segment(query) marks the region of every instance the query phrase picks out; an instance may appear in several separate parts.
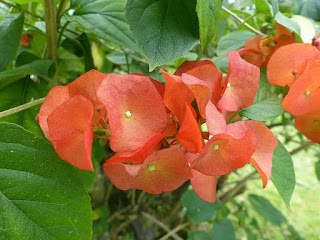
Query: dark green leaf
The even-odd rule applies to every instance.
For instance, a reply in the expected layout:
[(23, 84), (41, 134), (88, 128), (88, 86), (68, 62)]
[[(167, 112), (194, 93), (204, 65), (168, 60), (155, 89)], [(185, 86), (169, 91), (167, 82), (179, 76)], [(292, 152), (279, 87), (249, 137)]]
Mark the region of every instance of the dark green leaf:
[(207, 44), (211, 42), (212, 39), (216, 32), (217, 24), (219, 16), (221, 11), (222, 5), (222, 0), (197, 0), (197, 4), (196, 8), (199, 22), (199, 30), (201, 47), (202, 51), (204, 50)]
[(238, 30), (240, 31), (235, 31), (223, 36), (218, 43), (217, 50), (217, 55), (227, 54), (229, 52), (233, 50), (237, 50), (244, 46), (245, 41), (255, 36), (255, 34), (249, 31), (245, 30)]
[(268, 85), (262, 81), (260, 81), (259, 84), (259, 88), (252, 105), (244, 109), (240, 112), (240, 114), (254, 120), (265, 121), (277, 117), (283, 113), (283, 109), (281, 105), (282, 99), (278, 98), (274, 93), (272, 93)]
[[(23, 104), (39, 98), (45, 97), (49, 90), (49, 88), (44, 80), (42, 80), (35, 82), (28, 77), (25, 77), (12, 84), (0, 89), (0, 111), (8, 110), (9, 109)], [(3, 121), (15, 123), (20, 125), (40, 136), (43, 135), (39, 125), (36, 120), (36, 117), (40, 109), (40, 105), (38, 105), (18, 113), (0, 119), (1, 123)]]
[(24, 16), (23, 14), (19, 15), (11, 14), (5, 19), (0, 22), (0, 72), (6, 69), (6, 68), (12, 61), (15, 57), (18, 50), (18, 48), (20, 44), (20, 39), (21, 37), (24, 20)]
[(130, 28), (137, 40), (139, 46), (149, 62), (151, 70), (160, 65), (169, 63), (181, 57), (186, 53), (197, 43), (199, 36), (198, 20), (195, 9), (196, 9), (196, 0), (128, 0), (126, 6), (126, 17), (130, 26)]
[(277, 226), (281, 225), (283, 223), (287, 223), (287, 219), (283, 216), (281, 212), (277, 209), (265, 198), (261, 196), (250, 194), (249, 196), (249, 200), (253, 207), (256, 212), (258, 213), (268, 221), (273, 224)]
[(207, 233), (204, 231), (196, 231), (198, 232), (193, 232), (189, 235), (187, 240), (210, 240), (210, 238), (208, 234), (209, 233)]
[(213, 203), (209, 203), (201, 199), (194, 191), (195, 190), (187, 190), (183, 195), (181, 199), (183, 207), (186, 208), (187, 214), (191, 221), (195, 223), (200, 223), (206, 221), (210, 219), (217, 214), (218, 210), (218, 204), (217, 202)]
[(42, 239), (51, 240), (80, 239), (87, 240), (91, 239), (91, 210), (90, 199), (82, 184), (79, 184), (79, 179), (75, 168), (58, 158), (51, 145), (45, 140), (27, 131), (21, 127), (14, 124), (6, 123), (0, 123), (0, 220), (0, 239), (13, 240), (22, 239), (27, 240)]
[(82, 33), (77, 39), (77, 40), (80, 44), (80, 46), (83, 52), (83, 56), (85, 65), (85, 70), (86, 72), (90, 70), (95, 68), (91, 51), (91, 48), (89, 40), (86, 34), (84, 33)]
[(27, 75), (31, 75), (42, 77), (49, 81), (52, 76), (54, 72), (55, 66), (53, 61), (48, 59), (39, 59), (27, 64), (25, 64), (14, 69), (2, 72), (0, 72), (0, 89), (1, 89), (11, 83), (18, 80)]
[(133, 50), (137, 50), (133, 35), (130, 30), (128, 25), (125, 20), (124, 13), (125, 0), (116, 0), (118, 1), (110, 0), (71, 0), (71, 8), (75, 10), (70, 19), (77, 21), (83, 26), (90, 32), (94, 33), (99, 36), (116, 44), (129, 48)]
[(289, 209), (290, 205), (290, 201), (295, 187), (296, 182), (295, 179), (295, 173), (292, 159), (290, 155), (284, 146), (279, 140), (279, 144), (275, 149), (273, 154), (272, 167), (272, 174), (271, 179), (273, 183), (277, 189), (280, 195), (287, 206)]
[(315, 171), (318, 181), (320, 181), (320, 161), (319, 161), (315, 163)]
[(234, 229), (232, 223), (229, 219), (225, 218), (223, 219), (218, 221), (214, 223), (214, 225), (211, 231), (211, 234), (214, 240), (234, 240), (236, 239)]

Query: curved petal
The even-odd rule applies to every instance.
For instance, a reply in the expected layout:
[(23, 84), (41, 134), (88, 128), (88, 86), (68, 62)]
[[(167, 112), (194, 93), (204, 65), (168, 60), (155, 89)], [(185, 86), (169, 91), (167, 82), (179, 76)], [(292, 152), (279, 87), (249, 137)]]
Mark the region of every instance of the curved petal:
[(186, 61), (179, 67), (175, 73), (175, 75), (182, 76), (183, 73), (193, 76), (203, 81), (205, 81), (211, 92), (212, 96), (212, 101), (216, 104), (218, 98), (220, 98), (222, 90), (221, 81), (222, 83), (222, 75), (211, 61), (207, 60), (202, 60), (204, 61)]
[(280, 48), (274, 53), (269, 61), (267, 68), (267, 77), (270, 84), (278, 85), (283, 87), (287, 85), (290, 87), (294, 83), (297, 78), (304, 70), (306, 66), (308, 60), (313, 59), (319, 59), (320, 55), (318, 50), (310, 44), (304, 43), (293, 43)]
[(310, 69), (309, 71), (303, 73), (298, 79), (291, 87), (288, 93), (284, 99), (282, 103), (282, 107), (287, 111), (294, 115), (302, 115), (311, 114), (315, 112), (320, 112), (320, 78), (319, 80), (320, 72), (320, 67)]
[(49, 134), (52, 140), (53, 145), (59, 157), (76, 167), (83, 170), (94, 171), (91, 158), (91, 153), (93, 137), (93, 134), (91, 126), (91, 122), (93, 114), (93, 107), (91, 102), (82, 96), (74, 96), (55, 109), (48, 117), (48, 122)]
[(228, 111), (233, 111), (235, 112), (246, 107), (250, 106), (253, 102), (256, 93), (258, 89), (260, 74), (260, 70), (258, 67), (247, 62), (241, 58), (238, 52), (233, 51), (228, 54), (229, 62), (229, 68), (227, 76), (225, 80), (224, 91), (223, 95), (218, 104), (218, 108)]
[[(207, 202), (212, 203), (216, 201), (216, 194), (217, 178), (214, 176), (208, 176), (201, 173), (193, 169), (191, 169), (192, 176), (190, 180), (192, 186), (194, 190), (200, 198)], [(194, 160), (198, 158), (199, 154), (186, 153), (185, 156), (189, 163), (192, 164)]]
[(111, 132), (110, 145), (112, 150), (116, 152), (125, 152), (134, 151), (142, 147), (147, 139), (164, 131), (167, 125), (168, 120), (166, 110), (160, 95), (148, 76), (134, 75), (128, 75), (108, 74), (102, 83), (98, 90), (98, 96), (105, 106), (107, 110), (108, 119)]
[(178, 133), (176, 137), (177, 141), (179, 141), (184, 148), (189, 151), (193, 153), (201, 152), (202, 148), (204, 144), (199, 126), (192, 112), (192, 108), (190, 104), (186, 104), (186, 109), (184, 118), (182, 122)]
[(308, 116), (309, 115), (296, 116), (295, 121), (295, 128), (308, 138), (314, 142), (320, 144), (320, 112), (319, 112), (314, 115)]
[(39, 113), (36, 118), (44, 134), (49, 141), (52, 141), (49, 135), (48, 122), (48, 116), (58, 107), (65, 102), (70, 98), (69, 93), (68, 87), (66, 86), (58, 86), (51, 89), (46, 97), (44, 102), (41, 107)]
[(143, 163), (146, 158), (153, 152), (161, 140), (163, 138), (167, 135), (164, 134), (160, 134), (153, 136), (149, 139), (146, 142), (141, 148), (134, 152), (124, 153), (119, 153), (107, 160), (109, 164), (111, 162), (131, 163)]
[(272, 163), (273, 152), (278, 143), (277, 139), (271, 131), (262, 123), (258, 121), (252, 120), (248, 121), (241, 121), (231, 124), (227, 125), (226, 133), (236, 138), (240, 138), (243, 137), (245, 131), (252, 130), (255, 134), (257, 141), (255, 151), (251, 157), (250, 161), (256, 168), (260, 174), (263, 182), (263, 187), (265, 187), (269, 178), (271, 177)]
[(256, 147), (256, 138), (254, 132), (249, 129), (242, 138), (238, 139), (226, 134), (218, 134), (213, 136), (206, 144), (198, 159), (195, 160), (192, 165), (192, 169), (194, 169), (206, 175), (211, 176), (216, 176), (223, 175), (242, 167), (249, 161)]
[(222, 113), (220, 113), (212, 102), (208, 102), (207, 106), (206, 107), (206, 122), (209, 132), (213, 135), (217, 134), (224, 133), (227, 125), (226, 126), (226, 122), (225, 118)]
[(104, 170), (107, 176), (116, 187), (122, 190), (126, 190), (134, 188), (142, 190), (152, 194), (158, 194), (164, 192), (169, 192), (176, 189), (191, 177), (191, 171), (182, 149), (172, 148), (168, 148), (153, 153), (145, 160), (143, 164), (129, 165), (116, 162), (108, 163), (108, 160), (104, 165)]
[(107, 75), (107, 74), (98, 71), (93, 69), (87, 72), (79, 77), (74, 81), (69, 84), (68, 85), (70, 96), (73, 97), (71, 96), (81, 95), (90, 100), (93, 105), (95, 111), (94, 112), (92, 123), (94, 125), (98, 124), (100, 119), (101, 119), (101, 114), (105, 119), (106, 117), (106, 112), (104, 107), (100, 100), (97, 96), (97, 91), (102, 81)]

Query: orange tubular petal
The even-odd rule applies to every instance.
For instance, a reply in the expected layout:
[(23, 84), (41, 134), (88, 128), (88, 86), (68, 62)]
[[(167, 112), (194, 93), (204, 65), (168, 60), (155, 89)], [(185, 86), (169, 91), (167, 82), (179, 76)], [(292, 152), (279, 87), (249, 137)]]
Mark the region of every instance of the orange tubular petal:
[(209, 132), (213, 135), (217, 134), (224, 133), (226, 128), (226, 121), (223, 115), (220, 113), (212, 102), (208, 102), (208, 103), (206, 107), (206, 122)]
[(232, 137), (226, 134), (222, 134), (214, 135), (206, 144), (198, 159), (195, 160), (192, 165), (192, 168), (206, 175), (211, 176), (216, 176), (223, 175), (242, 167), (249, 161), (256, 148), (256, 138), (254, 132), (249, 129), (242, 138), (238, 139)]
[(116, 187), (122, 190), (126, 190), (134, 188), (145, 191), (152, 194), (159, 194), (163, 192), (169, 192), (175, 190), (192, 176), (191, 171), (182, 149), (168, 148), (153, 153), (145, 160), (143, 164), (130, 165), (114, 162), (108, 163), (108, 160), (104, 165), (104, 170), (107, 176)]
[(235, 112), (246, 107), (250, 106), (253, 102), (256, 93), (258, 89), (260, 74), (260, 70), (258, 67), (247, 62), (241, 58), (238, 52), (233, 51), (228, 54), (229, 62), (229, 68), (227, 76), (225, 81), (224, 92), (222, 97), (218, 103), (218, 108), (228, 111), (233, 111)]
[[(106, 117), (106, 113), (105, 109), (103, 105), (97, 96), (97, 91), (102, 81), (107, 75), (96, 70), (90, 70), (84, 74), (79, 77), (74, 81), (69, 84), (68, 85), (70, 96), (82, 95), (83, 96), (89, 100), (90, 100), (93, 105), (95, 111), (94, 114), (92, 122), (93, 125), (97, 125), (101, 116)], [(100, 110), (100, 113), (96, 112)]]
[(314, 142), (320, 144), (320, 114), (319, 112), (312, 115), (307, 116), (309, 115), (296, 116), (295, 121), (295, 128), (308, 138)]
[(220, 98), (221, 94), (221, 90), (222, 88), (221, 83), (222, 79), (222, 75), (211, 61), (207, 60), (202, 60), (204, 61), (185, 61), (177, 70), (175, 74), (175, 75), (182, 76), (183, 73), (193, 76), (203, 81), (205, 81), (212, 94), (212, 101), (216, 104), (218, 98)]
[(66, 86), (58, 86), (51, 89), (46, 97), (44, 102), (41, 107), (39, 114), (37, 116), (37, 120), (44, 134), (49, 141), (51, 141), (51, 139), (49, 135), (49, 132), (47, 120), (49, 115), (58, 107), (65, 102), (70, 98), (69, 93), (68, 87)]
[(55, 150), (61, 159), (82, 170), (94, 171), (91, 158), (91, 153), (93, 137), (93, 134), (91, 126), (91, 122), (93, 114), (93, 107), (91, 102), (82, 96), (74, 96), (55, 109), (48, 117), (48, 123), (49, 133), (53, 143)]
[[(190, 180), (192, 187), (199, 197), (205, 201), (212, 203), (216, 201), (216, 194), (217, 178), (214, 176), (208, 176), (201, 173), (193, 169), (191, 169), (192, 177)], [(186, 153), (185, 156), (189, 163), (192, 164), (194, 160), (198, 158), (199, 154)]]
[(102, 83), (98, 90), (98, 96), (106, 108), (111, 132), (110, 145), (112, 150), (116, 152), (127, 152), (134, 151), (143, 146), (146, 140), (155, 135), (162, 133), (166, 128), (168, 120), (166, 110), (160, 95), (148, 76), (134, 75), (128, 75), (108, 74)]
[(192, 110), (192, 108), (190, 104), (186, 104), (186, 110), (185, 115), (176, 138), (187, 151), (194, 153), (200, 153), (204, 144), (199, 126), (196, 120), (193, 115), (191, 108)]
[(266, 185), (268, 180), (271, 176), (273, 151), (278, 144), (277, 138), (273, 134), (264, 124), (258, 121), (252, 120), (248, 121), (241, 121), (231, 124), (227, 125), (226, 133), (236, 138), (239, 138), (243, 137), (245, 131), (250, 130), (254, 132), (257, 139), (256, 147), (254, 152), (250, 160), (250, 161), (256, 168), (260, 174), (263, 182), (263, 189)]
[(282, 105), (284, 109), (294, 115), (300, 115), (311, 114), (315, 112), (320, 111), (320, 78), (319, 80), (320, 72), (320, 68), (316, 67), (311, 69), (308, 71), (303, 73), (300, 77), (292, 86), (289, 92), (282, 102)]
[(304, 43), (293, 43), (280, 48), (274, 53), (269, 61), (267, 68), (267, 75), (269, 83), (277, 85), (285, 87), (287, 84), (290, 88), (296, 79), (304, 70), (306, 66), (308, 60), (313, 59), (319, 59), (320, 55), (318, 50), (310, 44)]
[(158, 144), (161, 140), (163, 138), (167, 135), (164, 134), (160, 134), (152, 137), (146, 141), (146, 142), (141, 148), (134, 152), (124, 153), (117, 154), (109, 159), (108, 158), (108, 163), (112, 162), (131, 163), (143, 163), (146, 158), (153, 152)]

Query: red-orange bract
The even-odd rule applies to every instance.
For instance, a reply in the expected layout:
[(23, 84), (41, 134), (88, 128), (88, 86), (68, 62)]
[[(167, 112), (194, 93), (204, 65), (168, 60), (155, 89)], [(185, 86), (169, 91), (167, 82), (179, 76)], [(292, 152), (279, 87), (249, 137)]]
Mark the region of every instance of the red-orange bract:
[[(104, 74), (94, 70), (87, 72), (68, 85), (53, 88), (48, 95), (37, 118), (44, 133), (62, 159), (81, 169), (93, 171), (91, 156), (92, 141), (94, 136), (101, 138), (105, 143), (109, 143), (115, 155), (106, 161), (103, 167), (107, 176), (116, 187), (123, 190), (140, 189), (153, 194), (172, 191), (189, 179), (196, 193), (205, 201), (212, 202), (216, 200), (217, 176), (224, 175), (243, 166), (250, 161), (258, 170), (265, 186), (271, 175), (273, 151), (278, 142), (268, 128), (258, 121), (240, 121), (227, 125), (226, 116), (251, 105), (258, 89), (259, 79), (259, 68), (243, 60), (237, 52), (229, 52), (229, 69), (226, 79), (222, 79), (222, 75), (211, 61), (187, 61), (179, 67), (174, 75), (162, 71), (166, 82), (165, 86), (143, 74), (120, 75), (116, 74)], [(209, 132), (204, 132), (201, 127), (203, 123), (207, 124)]]

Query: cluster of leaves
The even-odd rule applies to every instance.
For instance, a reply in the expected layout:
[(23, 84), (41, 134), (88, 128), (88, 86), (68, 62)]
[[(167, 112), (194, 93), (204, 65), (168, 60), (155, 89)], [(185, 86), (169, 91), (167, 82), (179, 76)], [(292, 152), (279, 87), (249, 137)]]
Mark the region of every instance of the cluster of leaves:
[[(261, 176), (264, 187), (270, 178), (288, 207), (295, 185), (295, 175), (291, 156), (283, 145), (262, 122), (269, 126), (276, 125), (289, 124), (293, 118), (284, 109), (296, 117), (296, 128), (311, 140), (319, 143), (319, 86), (318, 75), (319, 55), (316, 22), (294, 14), (300, 13), (317, 21), (317, 0), (300, 1), (255, 0), (239, 1), (203, 0), (116, 0), (90, 0), (52, 1), (0, 0), (0, 234), (0, 239), (92, 239), (92, 232), (96, 239), (115, 239), (124, 235), (130, 240), (133, 233), (155, 239), (162, 234), (179, 239), (177, 231), (181, 230), (180, 237), (192, 239), (234, 239), (242, 228), (249, 239), (265, 238), (257, 215), (252, 215), (251, 208), (274, 226), (280, 226), (285, 238), (294, 239), (301, 238), (283, 215), (265, 198), (250, 194), (248, 203), (238, 202), (235, 196), (243, 193), (247, 181), (256, 175), (256, 171), (237, 182), (229, 180), (247, 170), (253, 165)], [(112, 183), (121, 190), (140, 189), (145, 191), (118, 191), (112, 188)], [(175, 191), (150, 196), (143, 192), (154, 193)], [(290, 137), (276, 136), (289, 143)], [(187, 190), (189, 178), (193, 188)], [(53, 148), (42, 136), (49, 138)], [(148, 222), (154, 225), (151, 229), (146, 226)], [(56, 7), (56, 14), (49, 11)], [(319, 162), (315, 168), (319, 174)], [(209, 60), (197, 61), (202, 57)], [(269, 84), (284, 86), (280, 88)], [(301, 143), (307, 141), (301, 137)], [(161, 65), (162, 73), (157, 67)]]

